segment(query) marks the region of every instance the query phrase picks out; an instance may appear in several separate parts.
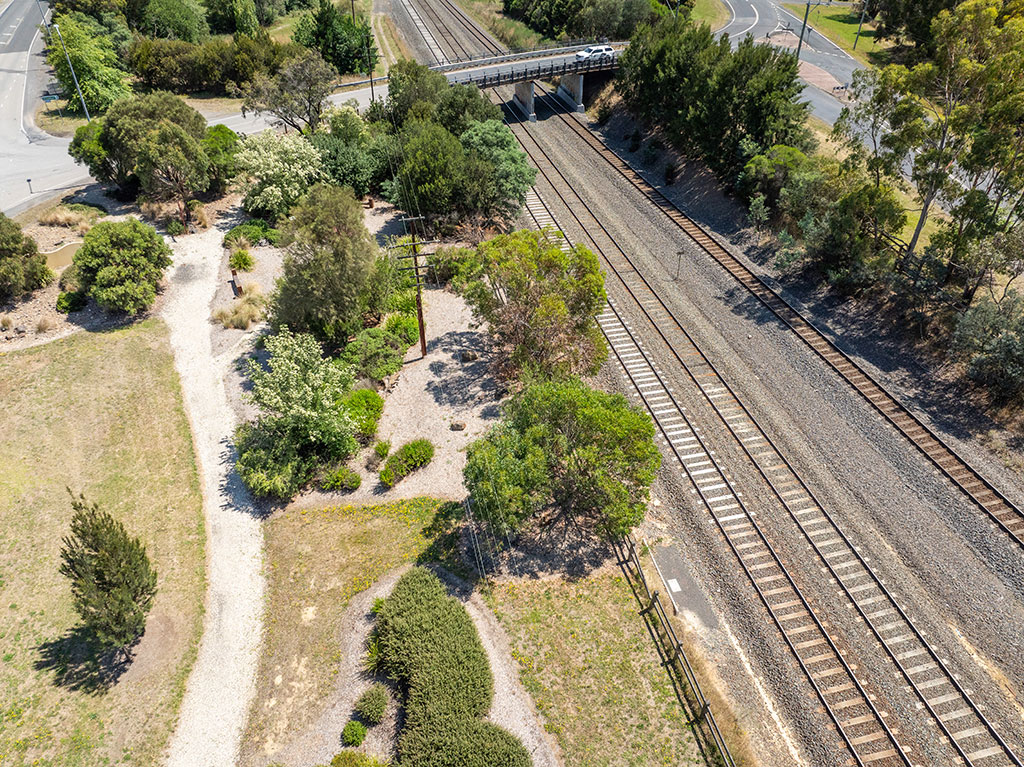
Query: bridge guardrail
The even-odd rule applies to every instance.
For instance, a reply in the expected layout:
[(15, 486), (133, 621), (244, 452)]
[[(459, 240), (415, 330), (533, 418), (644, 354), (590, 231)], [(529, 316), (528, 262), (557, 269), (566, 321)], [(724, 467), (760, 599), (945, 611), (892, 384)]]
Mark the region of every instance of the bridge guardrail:
[[(586, 41), (565, 43), (549, 48), (540, 48), (528, 51), (512, 52), (506, 55), (485, 57), (461, 58), (442, 64), (430, 66), (430, 69), (440, 72), (445, 72), (492, 64), (498, 64), (518, 60), (535, 58), (542, 55), (549, 56), (575, 52), (598, 43), (600, 41)], [(615, 41), (601, 44), (607, 44), (621, 49), (628, 45), (628, 41)]]
[(561, 76), (591, 71), (606, 71), (618, 67), (619, 53), (596, 61), (570, 62), (539, 64), (518, 69), (514, 68), (506, 72), (471, 74), (463, 78), (456, 76), (449, 79), (452, 84), (476, 84), (480, 89), (527, 80), (542, 79), (555, 76)]

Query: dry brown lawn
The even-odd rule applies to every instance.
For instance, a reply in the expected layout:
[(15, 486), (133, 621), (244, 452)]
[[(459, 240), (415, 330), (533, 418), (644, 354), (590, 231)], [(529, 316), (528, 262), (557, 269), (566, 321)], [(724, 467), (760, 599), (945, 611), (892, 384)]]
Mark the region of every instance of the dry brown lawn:
[(267, 619), (255, 699), (243, 741), (243, 764), (257, 764), (314, 721), (325, 707), (341, 662), (339, 627), (349, 600), (390, 570), (402, 564), (417, 561), (442, 561), (451, 569), (459, 570), (453, 559), (455, 528), (461, 518), (462, 506), (424, 497), (371, 506), (346, 505), (315, 509), (290, 508), (272, 517), (265, 527), (265, 559), (268, 568)]
[(558, 738), (566, 767), (674, 765), (704, 764), (665, 671), (661, 667), (652, 641), (637, 611), (637, 604), (625, 580), (617, 572), (599, 571), (579, 580), (551, 579), (516, 579), (494, 583), (487, 598), (510, 638), (523, 682), (545, 720), (545, 727)]
[[(201, 630), (204, 587), (204, 534), (201, 498), (190, 433), (163, 322), (148, 320), (124, 329), (100, 333), (85, 332), (24, 351), (0, 355), (0, 617), (0, 764), (77, 766), (157, 764), (170, 733)], [(65, 485), (102, 505), (144, 541), (158, 575), (159, 591), (134, 663), (108, 688), (82, 654), (68, 584), (58, 571), (61, 538), (68, 533), (71, 511)]]

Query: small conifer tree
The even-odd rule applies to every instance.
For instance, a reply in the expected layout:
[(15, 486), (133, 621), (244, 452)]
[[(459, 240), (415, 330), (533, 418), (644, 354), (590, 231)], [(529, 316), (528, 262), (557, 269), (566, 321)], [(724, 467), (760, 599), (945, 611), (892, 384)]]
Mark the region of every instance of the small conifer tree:
[(93, 503), (88, 503), (82, 494), (76, 499), (72, 493), (73, 516), (71, 526), (71, 535), (63, 539), (61, 574), (71, 579), (75, 609), (98, 643), (107, 648), (117, 648), (129, 655), (128, 649), (144, 631), (146, 615), (151, 607), (157, 589), (156, 576), (142, 543), (136, 538), (131, 538), (123, 525)]

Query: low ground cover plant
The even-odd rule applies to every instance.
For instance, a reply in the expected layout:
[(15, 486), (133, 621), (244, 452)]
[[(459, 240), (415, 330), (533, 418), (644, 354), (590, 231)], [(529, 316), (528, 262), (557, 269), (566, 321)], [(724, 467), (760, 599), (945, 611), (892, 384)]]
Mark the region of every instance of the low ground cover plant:
[(408, 346), (401, 337), (383, 328), (378, 327), (362, 330), (349, 342), (341, 356), (342, 360), (352, 366), (355, 375), (379, 382), (401, 369), (404, 353)]
[(378, 422), (382, 413), (384, 403), (383, 399), (377, 392), (370, 389), (359, 389), (352, 392), (345, 400), (345, 406), (354, 424), (357, 436), (365, 445), (375, 436)]
[(239, 246), (243, 240), (251, 245), (258, 245), (264, 242), (272, 246), (277, 246), (281, 239), (281, 232), (264, 219), (252, 219), (232, 228), (223, 238), (223, 244), (224, 248)]
[(439, 579), (426, 569), (417, 566), (401, 577), (378, 611), (375, 635), (381, 670), (403, 690), (406, 718), (398, 743), (399, 762), (406, 767), (529, 767), (532, 760), (520, 741), (499, 727), (483, 719), (490, 709), (493, 696), (493, 679), (486, 654), (472, 621), (463, 606), (449, 595)]
[(414, 471), (429, 464), (434, 454), (434, 445), (427, 439), (417, 439), (403, 445), (393, 454), (388, 458), (379, 476), (381, 483), (390, 488)]
[(377, 725), (383, 720), (387, 707), (389, 696), (387, 688), (382, 683), (376, 683), (363, 693), (357, 701), (355, 707), (356, 712), (362, 720), (371, 725)]
[(342, 466), (334, 470), (327, 472), (320, 481), (320, 488), (325, 491), (343, 491), (352, 492), (360, 487), (362, 480), (359, 474), (346, 466)]
[(346, 746), (356, 747), (362, 744), (367, 732), (366, 727), (361, 723), (351, 719), (342, 730), (342, 741)]

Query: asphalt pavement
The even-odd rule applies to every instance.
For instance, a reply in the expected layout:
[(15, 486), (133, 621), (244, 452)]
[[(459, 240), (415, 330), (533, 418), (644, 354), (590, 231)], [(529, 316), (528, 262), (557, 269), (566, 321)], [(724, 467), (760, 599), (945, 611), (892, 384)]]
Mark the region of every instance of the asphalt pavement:
[[(10, 0), (0, 12), (0, 211), (13, 215), (91, 180), (85, 168), (76, 164), (67, 153), (70, 139), (50, 136), (37, 128), (33, 118), (42, 93), (50, 79), (43, 54), (44, 38), (41, 28), (43, 6), (36, 0)], [(770, 0), (725, 0), (732, 14), (731, 21), (721, 30), (737, 41), (749, 33), (759, 40), (766, 39), (780, 45), (794, 44), (802, 21)], [(807, 70), (802, 72), (810, 82), (825, 72), (825, 82), (848, 83), (857, 67), (856, 61), (819, 33), (808, 28), (801, 55)], [(810, 85), (803, 95), (810, 102), (813, 113), (830, 124), (838, 117), (842, 104), (826, 89)], [(206, 115), (211, 123), (222, 123), (240, 133), (253, 133), (271, 127), (267, 117), (232, 115)], [(332, 102), (339, 103), (355, 98), (361, 106), (370, 103), (370, 88), (340, 91), (331, 97)], [(488, 73), (498, 73), (523, 64), (519, 61), (488, 65)], [(543, 57), (543, 63), (574, 60), (574, 54)], [(467, 69), (450, 73), (454, 80), (465, 78)], [(378, 97), (386, 93), (386, 83), (375, 86)]]
[[(733, 41), (739, 41), (747, 34), (752, 34), (756, 41), (766, 40), (792, 51), (801, 31), (802, 21), (773, 0), (724, 0), (732, 15), (730, 22), (718, 32), (726, 32)], [(840, 85), (851, 83), (853, 73), (861, 64), (825, 36), (808, 26), (805, 34), (800, 56), (801, 61), (827, 73)], [(830, 92), (809, 83), (803, 95), (806, 100), (810, 102), (812, 113), (831, 125), (839, 117), (843, 104)]]

